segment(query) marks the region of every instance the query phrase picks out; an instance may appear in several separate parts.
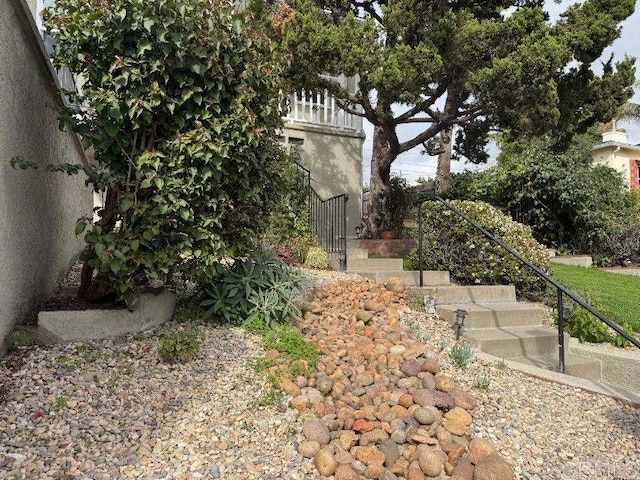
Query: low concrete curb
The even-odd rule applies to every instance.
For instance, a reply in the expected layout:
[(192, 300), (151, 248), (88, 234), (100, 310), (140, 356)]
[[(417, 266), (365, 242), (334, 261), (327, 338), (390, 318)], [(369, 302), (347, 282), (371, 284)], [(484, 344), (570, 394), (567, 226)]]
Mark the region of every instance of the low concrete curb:
[(593, 263), (592, 257), (587, 255), (571, 255), (567, 256), (554, 256), (550, 257), (550, 261), (554, 263), (585, 267), (591, 267)]
[(477, 358), (485, 361), (494, 362), (503, 362), (510, 368), (521, 372), (542, 380), (558, 383), (579, 388), (593, 393), (605, 395), (634, 405), (640, 406), (640, 392), (635, 392), (629, 391), (617, 385), (593, 381), (564, 374), (528, 365), (507, 359), (503, 359), (480, 351), (475, 352)]
[(150, 293), (142, 294), (131, 311), (127, 310), (44, 311), (39, 313), (37, 334), (38, 342), (46, 344), (79, 341), (96, 340), (134, 333), (158, 326), (172, 318), (176, 308), (176, 295), (172, 292), (164, 291), (157, 295)]
[(601, 347), (597, 348), (586, 344), (582, 344), (576, 339), (572, 338), (568, 346), (571, 353), (588, 358), (600, 360), (602, 364), (602, 380), (609, 384), (616, 385), (627, 390), (640, 394), (640, 355), (626, 351), (622, 349), (610, 349)]

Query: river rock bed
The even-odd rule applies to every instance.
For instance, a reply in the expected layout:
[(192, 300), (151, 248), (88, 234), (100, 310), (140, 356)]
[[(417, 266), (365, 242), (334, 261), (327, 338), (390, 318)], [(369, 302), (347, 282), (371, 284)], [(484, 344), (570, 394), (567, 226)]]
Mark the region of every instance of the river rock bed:
[[(392, 293), (355, 275), (321, 271), (308, 273), (322, 289), (315, 292), (308, 303), (318, 302), (299, 324), (309, 339), (325, 346), (317, 379), (297, 379), (297, 392), (284, 399), (297, 407), (282, 408), (266, 405), (270, 391), (269, 382), (252, 368), (252, 362), (266, 355), (257, 338), (235, 327), (206, 325), (207, 338), (199, 355), (187, 364), (166, 365), (158, 360), (157, 351), (160, 329), (112, 340), (56, 346), (26, 346), (0, 360), (0, 380), (5, 397), (0, 399), (0, 478), (157, 479), (279, 479), (312, 480), (322, 478), (316, 466), (336, 463), (334, 478), (363, 478), (376, 475), (388, 480), (411, 474), (415, 479), (425, 474), (419, 460), (425, 448), (439, 449), (448, 432), (443, 424), (455, 429), (453, 415), (467, 428), (457, 441), (469, 445), (458, 460), (463, 461), (486, 440), (512, 468), (516, 479), (636, 479), (640, 470), (640, 409), (610, 398), (528, 376), (498, 363), (472, 359), (466, 369), (456, 368), (449, 352), (456, 342), (451, 328), (404, 293)], [(410, 397), (394, 394), (395, 414), (405, 415), (404, 427), (377, 419), (382, 402), (372, 411), (363, 399), (370, 397), (371, 387), (383, 379), (378, 367), (398, 388), (415, 389), (413, 382), (447, 377), (458, 390), (475, 398), (477, 406), (460, 406), (473, 420), (454, 408), (409, 405)], [(352, 342), (357, 329), (372, 333), (373, 353), (392, 336), (398, 339), (393, 355), (387, 355), (387, 371), (370, 350), (337, 348), (338, 344)], [(440, 368), (433, 379), (422, 370), (427, 358)], [(439, 453), (421, 460), (425, 467), (445, 460)], [(364, 300), (387, 304), (383, 310), (365, 310)], [(337, 371), (362, 383), (362, 387), (347, 383)], [(398, 445), (398, 459), (387, 467), (387, 460), (396, 456), (391, 440)], [(347, 391), (334, 396), (333, 390), (341, 381)], [(421, 364), (416, 376), (414, 363), (403, 364), (414, 356)], [(447, 478), (447, 461), (451, 460), (448, 452), (440, 478)], [(328, 431), (330, 447), (320, 448)], [(412, 469), (400, 471), (405, 459)], [(384, 327), (383, 315), (395, 330)], [(371, 365), (376, 360), (375, 373), (364, 365)], [(337, 407), (345, 409), (340, 418)]]

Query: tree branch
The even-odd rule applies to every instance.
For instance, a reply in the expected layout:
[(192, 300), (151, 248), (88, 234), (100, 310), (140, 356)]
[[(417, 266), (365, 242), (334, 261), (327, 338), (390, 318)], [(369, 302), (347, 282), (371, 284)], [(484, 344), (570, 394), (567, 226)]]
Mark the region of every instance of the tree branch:
[(438, 86), (431, 96), (424, 100), (424, 101), (417, 104), (412, 108), (407, 111), (396, 118), (396, 123), (405, 123), (405, 120), (410, 118), (416, 115), (421, 112), (427, 112), (429, 107), (439, 98), (445, 93), (450, 83), (450, 80), (445, 80), (438, 85)]

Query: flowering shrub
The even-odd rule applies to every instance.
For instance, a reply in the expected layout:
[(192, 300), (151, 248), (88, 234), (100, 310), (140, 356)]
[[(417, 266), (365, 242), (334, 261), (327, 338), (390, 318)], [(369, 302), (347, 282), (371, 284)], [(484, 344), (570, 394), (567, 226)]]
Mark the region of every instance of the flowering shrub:
[(327, 258), (328, 260), (327, 254), (322, 248), (316, 247), (311, 247), (307, 252), (304, 263), (307, 266), (320, 269), (325, 269), (328, 267)]
[(186, 327), (180, 325), (174, 330), (164, 333), (160, 341), (158, 353), (162, 361), (172, 363), (178, 362), (183, 363), (191, 359), (200, 349), (206, 337), (205, 333), (196, 326), (191, 325)]
[[(546, 287), (545, 281), (499, 246), (491, 241), (456, 214), (437, 202), (425, 202), (423, 206), (424, 221), (423, 258), (425, 269), (440, 270), (449, 270), (452, 280), (464, 284), (513, 284), (520, 296), (532, 299), (541, 299)], [(545, 272), (550, 272), (548, 250), (532, 237), (530, 228), (513, 221), (495, 208), (483, 202), (451, 201), (452, 205), (465, 213), (483, 227)], [(419, 266), (417, 248), (409, 257), (411, 267), (416, 270)]]

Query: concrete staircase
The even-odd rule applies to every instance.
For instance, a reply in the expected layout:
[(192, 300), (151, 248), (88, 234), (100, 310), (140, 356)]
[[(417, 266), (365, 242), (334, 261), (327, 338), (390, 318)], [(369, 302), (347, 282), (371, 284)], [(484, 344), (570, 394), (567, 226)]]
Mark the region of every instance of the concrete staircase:
[[(558, 331), (543, 326), (543, 309), (535, 304), (517, 302), (514, 286), (457, 286), (450, 283), (449, 272), (435, 271), (423, 271), (423, 287), (419, 289), (419, 272), (404, 271), (402, 259), (378, 258), (368, 258), (368, 250), (359, 247), (359, 241), (349, 240), (347, 248), (347, 271), (355, 272), (381, 284), (391, 277), (400, 278), (416, 292), (435, 299), (438, 315), (453, 325), (456, 321), (456, 310), (460, 309), (468, 311), (462, 331), (462, 335), (484, 352), (497, 357), (548, 370), (558, 371)], [(565, 336), (565, 372), (570, 375), (600, 382), (602, 368), (600, 360), (589, 359), (568, 353), (569, 336)]]

